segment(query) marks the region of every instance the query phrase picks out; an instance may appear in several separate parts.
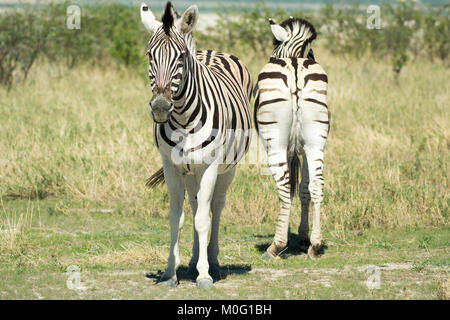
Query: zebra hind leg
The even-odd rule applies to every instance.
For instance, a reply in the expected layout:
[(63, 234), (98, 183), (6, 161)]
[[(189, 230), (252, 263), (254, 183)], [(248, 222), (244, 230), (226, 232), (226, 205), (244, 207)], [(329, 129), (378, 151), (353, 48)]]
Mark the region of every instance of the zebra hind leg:
[(281, 254), (286, 247), (288, 242), (289, 222), (291, 203), (291, 189), (289, 169), (287, 162), (283, 162), (276, 164), (269, 164), (270, 169), (275, 180), (279, 197), (280, 206), (274, 239), (264, 255), (264, 259), (274, 258)]
[(323, 189), (324, 183), (323, 174), (323, 151), (317, 150), (305, 150), (307, 159), (310, 179), (309, 186), (309, 190), (311, 197), (313, 213), (313, 217), (311, 237), (310, 238), (311, 244), (308, 250), (308, 254), (311, 258), (315, 258), (319, 256), (319, 252), (323, 245), (320, 221), (320, 211), (323, 198)]

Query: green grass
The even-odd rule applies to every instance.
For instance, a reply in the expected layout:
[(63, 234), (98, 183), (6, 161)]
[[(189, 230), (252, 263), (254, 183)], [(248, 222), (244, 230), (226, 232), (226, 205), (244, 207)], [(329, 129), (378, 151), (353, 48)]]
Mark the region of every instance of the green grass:
[[(449, 237), (449, 214), (448, 161), (450, 157), (449, 84), (450, 70), (441, 64), (423, 60), (413, 61), (404, 67), (397, 82), (388, 63), (366, 59), (348, 60), (334, 56), (318, 44), (315, 55), (329, 75), (329, 103), (332, 114), (330, 135), (325, 152), (325, 194), (322, 212), (322, 230), (328, 247), (320, 260), (308, 260), (295, 244), (295, 234), (290, 237), (290, 246), (280, 259), (268, 262), (261, 259), (262, 252), (271, 242), (279, 206), (272, 177), (259, 174), (266, 163), (263, 157), (257, 164), (239, 164), (236, 177), (229, 191), (221, 225), (221, 263), (225, 271), (230, 270), (209, 294), (194, 289), (196, 283), (182, 277), (178, 290), (165, 290), (153, 285), (157, 272), (164, 269), (169, 249), (168, 195), (166, 185), (152, 191), (144, 187), (145, 179), (162, 165), (154, 143), (151, 118), (148, 111), (149, 83), (133, 72), (119, 68), (85, 64), (73, 69), (40, 61), (30, 74), (27, 82), (8, 91), (0, 87), (0, 199), (0, 299), (71, 298), (237, 298), (292, 299), (350, 298), (363, 299), (431, 299), (448, 297)], [(80, 293), (66, 288), (66, 268), (74, 264), (81, 268), (81, 280), (89, 288)], [(182, 261), (184, 268), (188, 262), (192, 241), (192, 222), (190, 211), (186, 203), (187, 220), (181, 239)], [(363, 268), (371, 264), (381, 267), (382, 287), (370, 292), (364, 283), (368, 276)], [(267, 59), (253, 53), (231, 52), (242, 58), (255, 78)], [(297, 200), (292, 208), (291, 231), (296, 232), (299, 222), (299, 205)]]
[[(2, 221), (14, 212), (28, 211), (30, 220), (18, 233), (14, 247), (0, 250), (0, 265), (1, 275), (0, 298), (5, 299), (135, 299), (377, 299), (439, 299), (438, 288), (448, 280), (449, 264), (448, 250), (450, 229), (446, 227), (436, 228), (405, 228), (393, 230), (372, 229), (362, 234), (349, 236), (344, 240), (325, 232), (327, 247), (321, 259), (312, 260), (296, 245), (296, 235), (292, 234), (288, 248), (280, 258), (268, 261), (262, 259), (262, 253), (273, 237), (273, 226), (270, 222), (257, 225), (237, 225), (229, 223), (230, 217), (225, 214), (221, 234), (221, 251), (219, 257), (222, 268), (222, 279), (218, 280), (213, 290), (206, 292), (195, 289), (195, 278), (184, 276), (189, 260), (192, 241), (192, 214), (186, 206), (187, 217), (180, 241), (182, 264), (179, 271), (180, 284), (176, 290), (170, 290), (154, 285), (160, 271), (164, 270), (169, 249), (169, 233), (167, 219), (155, 217), (148, 218), (104, 212), (95, 204), (77, 203), (73, 201), (47, 199), (40, 201), (17, 200), (4, 202)], [(369, 274), (365, 271), (370, 264), (381, 268), (381, 289), (369, 290), (365, 284)], [(65, 271), (72, 265), (79, 266), (81, 283), (85, 290), (72, 290), (67, 288), (66, 282), (69, 276)], [(58, 213), (54, 208), (64, 202), (70, 214)]]

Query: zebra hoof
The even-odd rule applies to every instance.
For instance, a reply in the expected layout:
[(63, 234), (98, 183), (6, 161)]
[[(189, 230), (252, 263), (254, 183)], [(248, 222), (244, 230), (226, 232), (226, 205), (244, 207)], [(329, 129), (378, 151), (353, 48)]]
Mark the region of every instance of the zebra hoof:
[(157, 282), (158, 287), (159, 286), (172, 288), (176, 288), (176, 287), (178, 284), (178, 280), (175, 278), (171, 278), (167, 280), (161, 280)]
[(262, 256), (264, 260), (270, 260), (278, 258), (276, 257), (278, 256), (273, 256), (272, 254), (267, 251), (262, 255)]
[(202, 280), (197, 280), (197, 287), (200, 289), (208, 289), (214, 287), (213, 281), (210, 279), (200, 279)]
[(264, 255), (263, 254), (263, 258), (267, 260), (270, 259), (274, 259), (279, 257), (281, 253), (283, 253), (287, 248), (287, 246), (286, 245), (278, 246), (273, 243), (267, 248), (267, 249)]
[(308, 250), (308, 254), (309, 258), (314, 259), (316, 259), (320, 257), (321, 256), (319, 252), (321, 248), (321, 246), (315, 246), (311, 245)]

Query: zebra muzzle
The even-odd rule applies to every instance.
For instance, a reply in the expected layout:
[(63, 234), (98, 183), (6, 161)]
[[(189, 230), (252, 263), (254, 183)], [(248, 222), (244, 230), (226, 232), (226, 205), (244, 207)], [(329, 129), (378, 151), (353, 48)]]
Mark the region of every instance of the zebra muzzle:
[(153, 119), (156, 123), (164, 123), (168, 121), (170, 117), (174, 107), (172, 102), (163, 95), (157, 95), (151, 99), (150, 104), (149, 104)]

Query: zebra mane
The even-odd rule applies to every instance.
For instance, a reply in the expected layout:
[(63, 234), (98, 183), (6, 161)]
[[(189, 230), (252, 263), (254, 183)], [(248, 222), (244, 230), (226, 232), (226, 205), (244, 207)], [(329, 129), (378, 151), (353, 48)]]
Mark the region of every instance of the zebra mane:
[(163, 28), (165, 33), (168, 35), (170, 31), (174, 24), (174, 15), (178, 15), (177, 14), (174, 9), (172, 4), (169, 0), (169, 2), (167, 2), (164, 13), (161, 20), (162, 20)]
[[(170, 35), (170, 29), (175, 25), (179, 30), (179, 21), (181, 17), (180, 15), (173, 6), (169, 0), (166, 5), (164, 13), (161, 20), (162, 21), (163, 29), (166, 35)], [(185, 34), (184, 36), (188, 50), (190, 51), (194, 59), (196, 58), (196, 53), (197, 49), (195, 40), (193, 37), (192, 32)]]
[[(292, 34), (291, 38), (287, 41), (287, 45), (294, 43), (301, 43), (302, 47), (305, 48), (313, 41), (316, 39), (317, 35), (316, 31), (313, 25), (309, 22), (303, 19), (290, 17), (284, 21), (279, 25), (287, 31)], [(278, 40), (273, 36), (273, 42), (274, 48), (276, 49), (284, 43)]]

